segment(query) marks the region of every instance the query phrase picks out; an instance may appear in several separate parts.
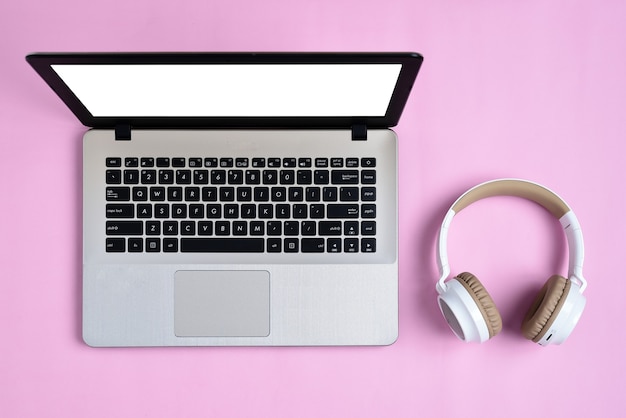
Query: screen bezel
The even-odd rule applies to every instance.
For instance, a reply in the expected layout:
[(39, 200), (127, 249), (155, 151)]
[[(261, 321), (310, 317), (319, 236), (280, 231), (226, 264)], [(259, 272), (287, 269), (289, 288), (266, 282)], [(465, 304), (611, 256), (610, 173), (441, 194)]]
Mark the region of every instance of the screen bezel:
[[(416, 53), (35, 53), (27, 56), (26, 60), (62, 100), (85, 126), (97, 128), (113, 128), (121, 124), (142, 128), (292, 128), (298, 127), (315, 128), (347, 128), (357, 124), (373, 128), (385, 128), (395, 126), (399, 120), (422, 62), (422, 56)], [(300, 64), (401, 64), (401, 70), (385, 115), (377, 116), (300, 117), (120, 117), (94, 117), (53, 69), (52, 65), (63, 64), (79, 65), (90, 64), (136, 65), (167, 64)]]

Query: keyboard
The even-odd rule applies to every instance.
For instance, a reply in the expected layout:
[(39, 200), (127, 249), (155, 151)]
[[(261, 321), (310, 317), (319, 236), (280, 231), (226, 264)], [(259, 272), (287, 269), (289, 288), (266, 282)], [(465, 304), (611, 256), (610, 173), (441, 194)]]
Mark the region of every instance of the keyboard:
[(291, 158), (203, 157), (181, 158), (159, 157), (108, 157), (105, 162), (106, 202), (106, 252), (119, 253), (177, 253), (376, 253), (376, 158), (317, 158), (309, 157)]

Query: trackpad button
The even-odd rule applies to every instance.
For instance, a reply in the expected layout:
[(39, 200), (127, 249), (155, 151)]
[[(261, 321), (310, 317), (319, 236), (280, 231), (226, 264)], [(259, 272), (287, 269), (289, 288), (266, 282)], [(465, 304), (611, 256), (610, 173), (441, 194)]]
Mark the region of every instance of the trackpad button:
[(270, 277), (268, 271), (179, 271), (175, 273), (174, 304), (174, 317), (175, 335), (179, 337), (259, 337), (268, 336), (270, 332)]

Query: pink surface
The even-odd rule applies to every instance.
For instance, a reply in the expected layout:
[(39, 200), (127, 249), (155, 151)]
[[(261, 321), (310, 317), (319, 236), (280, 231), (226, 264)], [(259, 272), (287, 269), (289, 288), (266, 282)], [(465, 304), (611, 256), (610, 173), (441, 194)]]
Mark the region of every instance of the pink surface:
[[(113, 0), (105, 2), (21, 0), (0, 3), (0, 263), (0, 417), (270, 416), (274, 417), (367, 416), (494, 416), (624, 416), (623, 395), (626, 385), (625, 333), (619, 323), (626, 313), (623, 270), (625, 225), (619, 211), (625, 207), (623, 165), (626, 131), (626, 4), (616, 1), (437, 2), (415, 1), (213, 1)], [(134, 51), (371, 51), (415, 50), (426, 56), (423, 67), (397, 130), (400, 138), (400, 337), (395, 345), (380, 348), (265, 348), (91, 349), (80, 338), (81, 282), (81, 138), (85, 129), (26, 64), (23, 56), (33, 51)], [(575, 210), (583, 227), (586, 247), (587, 309), (570, 339), (563, 346), (542, 348), (522, 339), (517, 327), (533, 295), (552, 273), (565, 273), (566, 245), (557, 223), (538, 206), (514, 198), (495, 198), (473, 205), (455, 220), (450, 238), (450, 254), (453, 271), (470, 270), (481, 278), (500, 307), (505, 323), (503, 333), (484, 345), (464, 345), (451, 334), (436, 308), (434, 247), (436, 232), (445, 210), (462, 191), (481, 181), (506, 176), (529, 178), (555, 189)]]

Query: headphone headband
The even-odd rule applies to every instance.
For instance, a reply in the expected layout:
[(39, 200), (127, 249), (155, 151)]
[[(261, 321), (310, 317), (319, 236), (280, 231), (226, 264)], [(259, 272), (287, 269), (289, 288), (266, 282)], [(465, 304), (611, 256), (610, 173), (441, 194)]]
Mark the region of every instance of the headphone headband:
[(549, 211), (554, 216), (559, 219), (572, 209), (557, 195), (553, 192), (545, 187), (535, 183), (523, 180), (509, 179), (502, 179), (483, 183), (470, 189), (454, 202), (451, 208), (456, 213), (475, 202), (493, 196), (514, 196), (524, 198), (535, 202)]
[(447, 254), (447, 237), (449, 228), (454, 216), (463, 209), (475, 202), (493, 196), (514, 196), (524, 198), (533, 201), (543, 207), (559, 220), (566, 234), (569, 250), (569, 262), (568, 277), (577, 281), (580, 286), (582, 292), (586, 286), (586, 282), (582, 274), (582, 268), (584, 257), (584, 247), (582, 233), (579, 223), (573, 211), (557, 194), (545, 187), (533, 182), (517, 179), (499, 179), (480, 184), (468, 190), (456, 200), (448, 211), (443, 221), (438, 238), (437, 255), (440, 278), (437, 284), (437, 291), (442, 294), (446, 287), (444, 282), (450, 273)]

